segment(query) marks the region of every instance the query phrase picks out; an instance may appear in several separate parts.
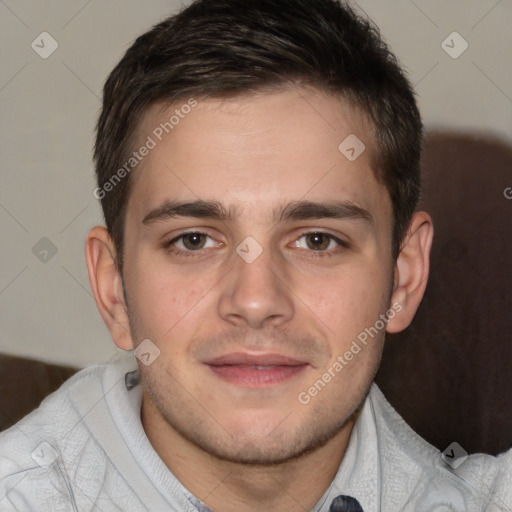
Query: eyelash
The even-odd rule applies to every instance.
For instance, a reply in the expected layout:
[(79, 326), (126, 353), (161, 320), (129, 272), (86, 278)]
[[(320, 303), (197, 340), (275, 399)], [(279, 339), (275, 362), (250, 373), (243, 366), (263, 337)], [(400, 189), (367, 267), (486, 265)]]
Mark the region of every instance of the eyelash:
[(189, 235), (195, 234), (198, 235), (204, 235), (212, 239), (208, 234), (204, 232), (194, 231), (188, 231), (190, 232), (185, 232), (180, 235), (169, 241), (164, 243), (164, 248), (170, 252), (179, 256), (191, 257), (196, 257), (202, 254), (202, 250), (193, 251), (189, 250), (185, 251), (180, 249), (172, 248), (172, 245), (181, 239)]
[[(331, 257), (334, 255), (344, 251), (349, 248), (349, 244), (346, 242), (331, 234), (326, 232), (313, 230), (314, 231), (304, 231), (296, 240), (296, 242), (307, 235), (318, 234), (327, 236), (330, 240), (328, 241), (334, 241), (339, 245), (334, 250), (326, 251), (316, 251), (308, 249), (302, 249), (311, 253), (313, 257)], [(192, 234), (201, 235), (211, 238), (206, 232), (190, 231), (189, 232), (185, 232), (169, 241), (164, 243), (164, 248), (170, 252), (179, 256), (191, 257), (196, 257), (204, 254), (202, 249), (197, 250), (197, 251), (172, 248), (173, 244), (187, 236)]]

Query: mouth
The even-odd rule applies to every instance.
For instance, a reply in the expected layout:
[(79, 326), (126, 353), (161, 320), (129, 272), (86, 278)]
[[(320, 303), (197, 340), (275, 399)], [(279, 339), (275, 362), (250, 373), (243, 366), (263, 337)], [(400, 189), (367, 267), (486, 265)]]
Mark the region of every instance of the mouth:
[(262, 354), (233, 353), (217, 357), (205, 363), (212, 372), (223, 380), (242, 387), (256, 388), (269, 387), (286, 381), (305, 371), (309, 363), (279, 354)]

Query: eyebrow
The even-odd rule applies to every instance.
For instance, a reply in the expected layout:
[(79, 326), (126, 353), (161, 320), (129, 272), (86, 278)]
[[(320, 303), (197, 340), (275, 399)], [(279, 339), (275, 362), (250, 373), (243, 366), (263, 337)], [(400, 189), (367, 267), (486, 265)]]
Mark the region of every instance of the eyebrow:
[[(369, 211), (349, 201), (331, 201), (327, 202), (295, 201), (280, 208), (276, 208), (273, 213), (274, 223), (297, 220), (332, 219), (344, 219), (361, 220), (374, 225), (374, 219)], [(142, 222), (145, 226), (157, 222), (161, 222), (178, 217), (189, 217), (209, 219), (223, 221), (234, 221), (239, 215), (235, 208), (226, 208), (222, 203), (215, 201), (197, 200), (193, 201), (167, 201), (145, 215)]]
[(311, 201), (299, 201), (288, 204), (280, 213), (275, 212), (274, 217), (276, 222), (280, 222), (290, 220), (309, 220), (330, 218), (335, 219), (346, 219), (361, 220), (373, 224), (374, 220), (369, 211), (348, 201), (313, 202)]
[(225, 208), (222, 204), (216, 201), (211, 201), (197, 200), (188, 202), (176, 201), (166, 201), (160, 206), (150, 211), (144, 218), (142, 222), (145, 226), (158, 221), (165, 221), (177, 217), (186, 217), (205, 218), (226, 221), (231, 221), (235, 219), (234, 210)]

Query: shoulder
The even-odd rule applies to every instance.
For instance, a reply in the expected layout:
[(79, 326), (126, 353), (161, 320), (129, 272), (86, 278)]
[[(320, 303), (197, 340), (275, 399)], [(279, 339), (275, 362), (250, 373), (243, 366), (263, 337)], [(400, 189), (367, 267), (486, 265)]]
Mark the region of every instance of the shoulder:
[(87, 368), (80, 371), (63, 384), (59, 389), (43, 400), (39, 407), (26, 416), (16, 424), (0, 434), (0, 452), (2, 464), (7, 459), (14, 459), (18, 465), (30, 465), (34, 463), (33, 454), (28, 448), (36, 449), (39, 443), (43, 442), (61, 444), (75, 425), (83, 411), (73, 403), (72, 395), (79, 393), (84, 389), (93, 390), (100, 397), (101, 382), (107, 367), (103, 365)]
[(68, 510), (70, 502), (75, 500), (73, 487), (83, 485), (87, 488), (101, 488), (108, 465), (108, 461), (95, 442), (87, 419), (94, 407), (102, 402), (111, 385), (124, 377), (122, 366), (109, 364), (86, 368), (69, 379), (59, 389), (44, 400), (38, 408), (0, 435), (0, 510)]
[(413, 431), (386, 399), (378, 387), (374, 383), (369, 396), (377, 427), (382, 476), (383, 493), (389, 490), (394, 493), (403, 493), (403, 499), (417, 504), (411, 510), (435, 510), (436, 502), (438, 507), (451, 506), (445, 510), (482, 510), (487, 506), (495, 502), (501, 506), (508, 501), (511, 508), (510, 496), (498, 492), (497, 487), (501, 481), (510, 483), (510, 452), (499, 457), (483, 454), (466, 455), (461, 446), (455, 444), (444, 454)]

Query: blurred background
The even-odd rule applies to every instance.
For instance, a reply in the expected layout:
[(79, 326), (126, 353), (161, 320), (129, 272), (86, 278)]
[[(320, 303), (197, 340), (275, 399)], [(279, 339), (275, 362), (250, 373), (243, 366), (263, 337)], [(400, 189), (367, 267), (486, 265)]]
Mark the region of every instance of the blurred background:
[[(92, 162), (92, 144), (104, 80), (137, 35), (188, 3), (175, 0), (67, 0), (38, 2), (25, 0), (0, 0), (1, 53), (0, 104), (1, 109), (0, 226), (1, 231), (0, 278), (0, 352), (68, 365), (81, 366), (108, 360), (116, 350), (98, 313), (89, 288), (84, 256), (84, 242), (89, 229), (102, 221), (99, 203), (93, 196), (95, 186)], [(427, 128), (480, 137), (484, 135), (509, 146), (512, 140), (512, 2), (491, 0), (413, 1), (361, 0), (353, 5), (375, 22), (405, 68), (416, 90), (420, 108)], [(504, 187), (512, 187), (512, 175), (503, 186), (496, 184), (495, 199), (511, 212), (512, 202), (505, 197)]]

